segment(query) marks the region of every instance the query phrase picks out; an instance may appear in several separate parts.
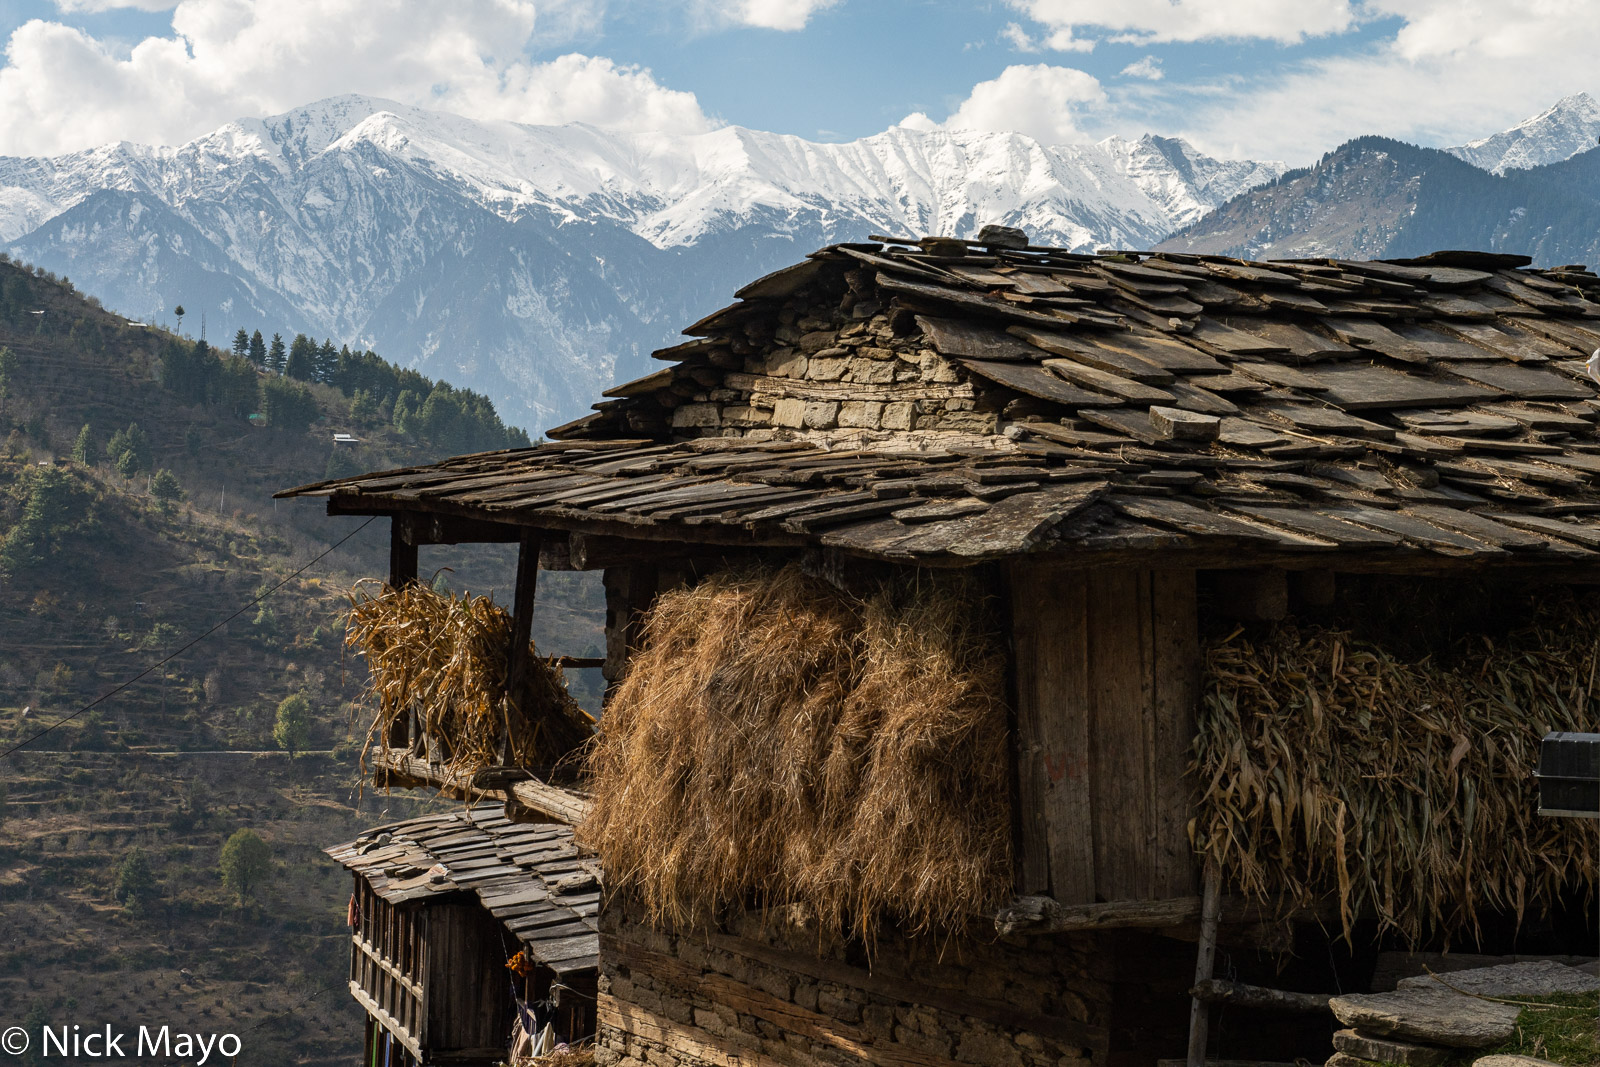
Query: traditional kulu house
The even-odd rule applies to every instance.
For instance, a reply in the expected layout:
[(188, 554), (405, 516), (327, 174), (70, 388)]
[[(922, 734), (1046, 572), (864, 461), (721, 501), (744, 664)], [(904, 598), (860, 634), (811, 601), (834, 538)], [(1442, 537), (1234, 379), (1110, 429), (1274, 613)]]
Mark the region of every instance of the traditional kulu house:
[(373, 829), (325, 852), (352, 873), (350, 993), (367, 1014), (363, 1063), (372, 1067), (419, 1067), (436, 1064), (489, 1065), (507, 1061), (515, 1029), (535, 1038), (549, 1029), (550, 1043), (579, 1042), (594, 1035), (599, 897), (596, 863), (579, 855), (569, 825), (514, 823), (493, 806), (421, 817)]
[[(1564, 589), (1600, 574), (1600, 404), (1583, 362), (1600, 344), (1600, 279), (1580, 266), (1534, 271), (1526, 257), (1455, 251), (1395, 262), (1253, 261), (1175, 254), (1069, 254), (990, 227), (975, 241), (932, 238), (835, 245), (743, 288), (734, 304), (692, 325), (655, 374), (609, 390), (593, 414), (550, 432), (551, 443), (306, 486), (286, 495), (324, 495), (330, 514), (392, 517), (392, 584), (415, 581), (417, 545), (484, 540), (520, 544), (513, 650), (525, 648), (537, 567), (604, 569), (610, 694), (587, 783), (563, 786), (527, 773), (497, 793), (524, 816), (571, 819), (604, 863), (597, 1057), (606, 1064), (1127, 1065), (1204, 1052), (1214, 953), (1289, 959), (1294, 942), (1262, 918), (1315, 919), (1336, 932), (1374, 923), (1425, 940), (1495, 908), (1546, 909), (1584, 877), (1585, 844), (1567, 840), (1524, 879), (1515, 866), (1551, 834), (1520, 813), (1532, 731), (1591, 714), (1586, 654), (1528, 674), (1526, 700), (1492, 731), (1521, 675), (1503, 670), (1487, 695), (1483, 672), (1383, 649), (1482, 630), (1483, 583)], [(378, 766), (418, 781), (450, 778), (394, 725)], [(1382, 620), (1369, 637), (1310, 625), (1347, 602)], [(1573, 617), (1552, 622), (1550, 647), (1593, 647)]]

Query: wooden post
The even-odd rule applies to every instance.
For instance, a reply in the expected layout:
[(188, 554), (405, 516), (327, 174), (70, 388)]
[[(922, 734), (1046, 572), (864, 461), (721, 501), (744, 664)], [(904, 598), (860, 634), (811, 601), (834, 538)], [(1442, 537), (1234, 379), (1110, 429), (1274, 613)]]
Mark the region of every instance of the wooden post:
[(531, 634), (533, 620), (540, 552), (541, 538), (539, 531), (530, 529), (523, 532), (520, 540), (514, 597), (512, 626), (509, 643), (506, 678), (507, 684), (505, 733), (502, 739), (501, 764), (510, 765), (512, 757), (510, 745), (510, 716), (524, 712), (518, 701), (526, 680), (529, 667)]
[[(1197, 953), (1195, 987), (1207, 987), (1213, 976), (1220, 903), (1220, 872), (1215, 860), (1208, 856), (1204, 866), (1200, 933)], [(1209, 1035), (1209, 1006), (1195, 995), (1191, 1003), (1190, 1031), (1186, 1067), (1204, 1067), (1205, 1056)]]
[[(390, 570), (388, 584), (392, 590), (416, 583), (418, 579), (418, 549), (408, 536), (409, 526), (405, 515), (396, 515), (391, 518)], [(418, 734), (414, 706), (403, 717), (399, 717), (391, 724), (385, 742), (389, 749), (410, 751)]]

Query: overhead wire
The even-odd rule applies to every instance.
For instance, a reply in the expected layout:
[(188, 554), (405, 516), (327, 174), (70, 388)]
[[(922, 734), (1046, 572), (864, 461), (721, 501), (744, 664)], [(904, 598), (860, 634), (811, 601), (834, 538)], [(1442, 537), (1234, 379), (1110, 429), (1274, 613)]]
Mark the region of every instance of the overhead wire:
[(266, 600), (358, 534), (378, 517), (372, 516), (313, 558), (272, 586), (245, 603), (236, 610), (184, 645), (164, 658), (116, 686), (91, 702), (1, 752), (0, 760), (13, 755), (133, 685), (151, 673), (177, 658), (237, 618)]

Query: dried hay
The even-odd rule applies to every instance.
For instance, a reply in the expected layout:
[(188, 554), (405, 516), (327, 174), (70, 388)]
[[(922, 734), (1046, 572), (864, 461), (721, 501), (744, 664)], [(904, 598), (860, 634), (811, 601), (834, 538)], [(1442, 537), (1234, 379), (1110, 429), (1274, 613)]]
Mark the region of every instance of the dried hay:
[(1427, 659), (1403, 661), (1344, 632), (1284, 623), (1258, 643), (1237, 632), (1209, 651), (1194, 771), (1204, 791), (1199, 818), (1190, 826), (1197, 847), (1217, 859), (1227, 877), (1247, 893), (1303, 906), (1330, 892), (1337, 896), (1347, 939), (1356, 914), (1367, 910), (1413, 945), (1426, 935), (1476, 932), (1476, 909), (1503, 909), (1521, 917), (1530, 904), (1552, 904), (1561, 888), (1594, 883), (1593, 835), (1579, 832), (1578, 821), (1539, 817), (1532, 769), (1545, 731), (1593, 728), (1600, 643), (1600, 609), (1564, 591), (1544, 598), (1531, 623), (1497, 645), (1479, 635), (1448, 670)]
[(594, 808), (579, 833), (602, 857), (609, 887), (635, 889), (657, 924), (692, 927), (720, 904), (798, 905), (825, 929), (857, 933), (870, 942), (881, 919), (889, 914), (914, 931), (949, 930), (1003, 901), (1011, 882), (1010, 813), (1003, 656), (974, 581), (958, 576), (923, 577), (877, 588), (865, 599), (854, 599), (793, 567), (714, 575), (693, 588), (662, 595), (645, 619), (643, 645), (608, 709), (606, 726), (590, 757)]
[(387, 736), (391, 725), (415, 707), (419, 731), (436, 744), (452, 779), (468, 779), (475, 770), (501, 763), (501, 742), (509, 730), (511, 763), (523, 767), (550, 766), (577, 749), (593, 737), (595, 721), (571, 699), (557, 663), (532, 656), (516, 715), (509, 714), (507, 702), (507, 659), (512, 623), (510, 615), (486, 597), (441, 594), (422, 584), (409, 584), (397, 590), (385, 585), (375, 595), (358, 583), (350, 595), (345, 642), (366, 659), (370, 675), (366, 696), (377, 706), (366, 747)]

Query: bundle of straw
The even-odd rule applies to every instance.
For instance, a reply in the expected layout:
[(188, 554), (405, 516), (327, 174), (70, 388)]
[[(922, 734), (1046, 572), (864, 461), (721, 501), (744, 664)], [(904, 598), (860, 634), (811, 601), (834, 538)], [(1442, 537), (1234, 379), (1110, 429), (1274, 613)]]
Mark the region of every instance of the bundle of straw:
[(985, 620), (983, 597), (967, 578), (925, 577), (854, 599), (792, 567), (715, 575), (693, 588), (662, 595), (644, 621), (644, 643), (608, 709), (606, 727), (589, 758), (594, 809), (579, 834), (603, 859), (609, 886), (634, 888), (658, 925), (693, 926), (722, 904), (798, 905), (825, 928), (871, 939), (885, 914), (916, 930), (955, 929), (972, 914), (998, 905), (1007, 893), (1011, 865), (1003, 654)]
[(366, 659), (370, 676), (366, 694), (375, 706), (375, 717), (366, 744), (385, 736), (394, 722), (415, 708), (420, 732), (433, 741), (453, 779), (468, 779), (475, 770), (500, 763), (502, 741), (509, 733), (511, 762), (520, 767), (547, 766), (575, 751), (593, 736), (595, 723), (569, 696), (558, 664), (532, 655), (521, 693), (507, 694), (507, 670), (512, 622), (509, 614), (486, 597), (441, 595), (421, 583), (369, 592), (372, 583), (359, 583), (351, 593), (345, 642)]
[(1426, 659), (1403, 661), (1344, 632), (1283, 624), (1256, 642), (1237, 632), (1209, 651), (1194, 771), (1205, 793), (1191, 829), (1196, 847), (1210, 854), (1233, 882), (1248, 893), (1301, 907), (1329, 893), (1337, 896), (1347, 939), (1357, 913), (1372, 911), (1380, 924), (1414, 945), (1429, 934), (1477, 933), (1475, 911), (1485, 907), (1522, 916), (1530, 906), (1552, 904), (1561, 888), (1594, 883), (1593, 835), (1580, 832), (1576, 821), (1539, 817), (1532, 769), (1545, 731), (1593, 728), (1600, 613), (1567, 592), (1548, 597), (1530, 624), (1497, 646), (1481, 635), (1452, 670)]

